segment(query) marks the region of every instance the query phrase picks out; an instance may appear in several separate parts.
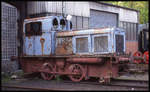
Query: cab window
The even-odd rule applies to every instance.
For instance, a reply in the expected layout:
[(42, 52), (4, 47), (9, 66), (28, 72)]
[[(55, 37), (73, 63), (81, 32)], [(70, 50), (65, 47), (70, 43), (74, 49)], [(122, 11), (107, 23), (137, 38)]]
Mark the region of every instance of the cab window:
[(26, 36), (40, 35), (42, 34), (42, 27), (40, 26), (42, 26), (41, 22), (32, 22), (25, 25), (25, 32)]

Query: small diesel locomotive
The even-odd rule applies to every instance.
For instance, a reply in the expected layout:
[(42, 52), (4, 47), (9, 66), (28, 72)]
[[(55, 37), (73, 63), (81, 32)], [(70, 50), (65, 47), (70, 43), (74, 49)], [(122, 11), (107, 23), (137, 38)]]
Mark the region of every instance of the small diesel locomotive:
[(19, 57), (19, 61), (24, 72), (27, 73), (33, 73), (38, 72), (44, 80), (50, 80), (56, 76), (57, 75), (65, 75), (69, 77), (72, 81), (77, 82), (78, 82), (84, 79), (86, 80), (90, 78), (91, 77), (99, 78), (99, 82), (110, 82), (110, 79), (118, 77), (120, 72), (126, 69), (126, 65), (130, 60), (130, 56), (125, 54), (125, 32), (123, 29), (117, 28), (102, 28), (96, 29), (76, 30), (72, 31), (72, 25), (71, 21), (69, 21), (62, 17), (54, 16), (46, 16), (48, 17), (43, 17), (27, 19), (24, 20), (24, 26), (23, 37), (24, 41), (23, 50), (23, 55)]
[(138, 37), (139, 38), (139, 42), (138, 47), (139, 45), (139, 50), (135, 52), (134, 52), (133, 56), (137, 56), (142, 57), (146, 60), (134, 60), (135, 63), (144, 63), (149, 64), (149, 29), (142, 29), (144, 30), (140, 30)]

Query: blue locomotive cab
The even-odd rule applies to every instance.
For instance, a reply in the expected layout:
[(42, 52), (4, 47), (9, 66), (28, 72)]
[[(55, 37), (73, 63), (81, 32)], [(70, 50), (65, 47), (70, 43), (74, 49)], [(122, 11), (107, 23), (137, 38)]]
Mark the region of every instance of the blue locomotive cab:
[(24, 21), (24, 37), (23, 35), (24, 42), (23, 51), (24, 55), (36, 56), (41, 55), (50, 55), (54, 52), (52, 48), (54, 48), (54, 40), (55, 32), (58, 31), (59, 31), (59, 21), (58, 17), (54, 16), (50, 16), (48, 17), (42, 17), (38, 18), (26, 19)]

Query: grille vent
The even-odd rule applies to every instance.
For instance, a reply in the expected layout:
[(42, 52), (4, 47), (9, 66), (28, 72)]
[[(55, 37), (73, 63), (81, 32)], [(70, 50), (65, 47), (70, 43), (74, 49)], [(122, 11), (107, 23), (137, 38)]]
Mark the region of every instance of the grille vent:
[(116, 35), (116, 52), (119, 53), (123, 53), (124, 51), (123, 52), (124, 48), (124, 42), (123, 35)]

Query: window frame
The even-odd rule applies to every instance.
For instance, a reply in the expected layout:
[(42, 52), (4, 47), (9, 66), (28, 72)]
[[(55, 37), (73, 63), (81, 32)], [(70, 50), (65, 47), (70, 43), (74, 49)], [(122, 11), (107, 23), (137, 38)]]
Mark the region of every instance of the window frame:
[[(103, 54), (110, 53), (110, 44), (111, 44), (110, 40), (111, 42), (110, 38), (110, 34), (100, 34), (96, 35), (92, 35), (91, 39), (92, 37), (92, 53), (97, 54)], [(95, 52), (94, 50), (94, 46), (95, 42), (94, 44), (94, 38), (97, 37), (102, 37), (103, 36), (107, 36), (108, 38), (108, 43), (107, 41), (108, 45), (108, 51), (104, 52)]]
[(117, 51), (116, 44), (116, 35), (120, 35), (123, 36), (124, 43), (123, 44), (123, 48), (124, 46), (123, 50), (125, 53), (126, 49), (126, 41), (125, 32), (122, 32), (118, 31), (120, 32), (115, 32), (114, 37), (114, 48), (115, 52), (117, 52), (116, 49)]
[[(42, 35), (42, 22), (41, 21), (37, 21), (37, 22), (30, 22), (25, 24), (25, 36), (39, 36), (39, 35)], [(31, 27), (33, 25), (33, 23), (38, 23), (40, 26), (37, 32), (34, 32), (34, 30), (32, 32), (31, 29), (33, 29), (33, 27)], [(30, 27), (29, 29), (27, 29), (27, 25), (29, 25)], [(29, 30), (28, 33), (27, 30)], [(29, 29), (30, 29), (30, 30)]]
[[(72, 42), (73, 46), (73, 53), (80, 54), (89, 54), (91, 51), (91, 39), (90, 35), (86, 35), (82, 36), (77, 36), (73, 37), (72, 41), (73, 40)], [(88, 52), (77, 52), (76, 43), (76, 39), (79, 38), (84, 38), (87, 37), (88, 39)]]

